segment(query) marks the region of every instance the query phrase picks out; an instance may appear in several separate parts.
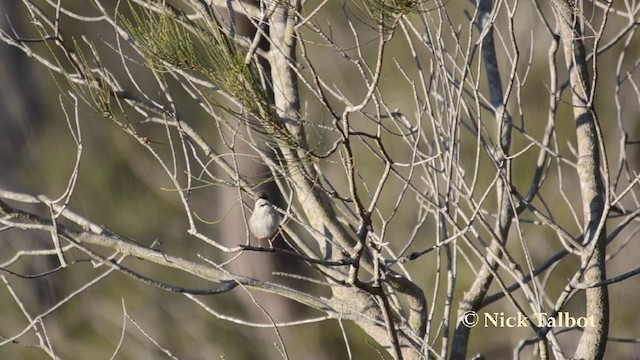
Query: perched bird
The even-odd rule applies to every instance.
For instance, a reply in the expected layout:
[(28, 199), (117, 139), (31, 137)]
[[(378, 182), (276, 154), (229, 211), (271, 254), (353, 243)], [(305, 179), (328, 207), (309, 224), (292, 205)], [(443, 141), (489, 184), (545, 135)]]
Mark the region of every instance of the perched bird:
[(263, 191), (257, 191), (254, 209), (249, 219), (249, 229), (252, 235), (256, 237), (260, 241), (264, 239), (268, 240), (270, 247), (273, 247), (272, 243), (280, 224), (281, 218), (279, 213), (275, 209), (270, 201), (268, 194)]

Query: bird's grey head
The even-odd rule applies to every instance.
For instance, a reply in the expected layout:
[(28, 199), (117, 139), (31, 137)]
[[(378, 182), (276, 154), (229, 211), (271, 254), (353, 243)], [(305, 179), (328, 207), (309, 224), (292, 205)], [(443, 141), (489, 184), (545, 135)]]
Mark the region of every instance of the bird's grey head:
[(264, 191), (257, 191), (255, 195), (256, 201), (259, 199), (263, 199), (269, 202), (270, 202), (270, 199), (268, 194)]

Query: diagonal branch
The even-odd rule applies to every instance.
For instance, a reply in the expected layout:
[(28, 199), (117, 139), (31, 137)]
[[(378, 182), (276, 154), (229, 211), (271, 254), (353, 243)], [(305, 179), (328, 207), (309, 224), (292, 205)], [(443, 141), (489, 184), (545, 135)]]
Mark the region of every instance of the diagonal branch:
[[(494, 15), (493, 0), (480, 0), (478, 4), (478, 26), (482, 33), (482, 53), (490, 91), (493, 114), (498, 125), (497, 136), (500, 142), (496, 147), (496, 160), (502, 162), (499, 169), (500, 175), (496, 184), (498, 211), (498, 218), (494, 228), (497, 238), (492, 239), (487, 252), (487, 262), (482, 267), (476, 279), (460, 304), (458, 311), (458, 321), (453, 340), (451, 359), (465, 359), (471, 329), (464, 323), (463, 314), (478, 310), (493, 280), (493, 275), (498, 265), (498, 257), (502, 256), (502, 249), (505, 245), (513, 218), (513, 213), (509, 188), (511, 180), (509, 152), (511, 144), (511, 133), (512, 123), (510, 115), (506, 112), (504, 96), (493, 36), (494, 21), (490, 18)], [(513, 70), (517, 63), (517, 59), (513, 59)]]
[[(601, 171), (601, 153), (605, 154), (604, 144), (601, 139), (597, 115), (592, 101), (593, 91), (591, 79), (588, 71), (587, 58), (580, 24), (581, 18), (573, 1), (554, 0), (553, 3), (556, 16), (558, 20), (564, 51), (565, 60), (569, 73), (578, 152), (577, 170), (582, 198), (584, 233), (583, 241), (586, 245), (581, 254), (581, 268), (585, 269), (583, 275), (583, 282), (589, 284), (603, 282), (606, 278), (605, 254), (606, 248), (606, 229), (605, 222), (609, 207), (607, 191)], [(591, 321), (584, 329), (573, 358), (578, 359), (601, 359), (604, 354), (608, 334), (609, 320), (609, 303), (607, 285), (585, 289), (586, 315)]]

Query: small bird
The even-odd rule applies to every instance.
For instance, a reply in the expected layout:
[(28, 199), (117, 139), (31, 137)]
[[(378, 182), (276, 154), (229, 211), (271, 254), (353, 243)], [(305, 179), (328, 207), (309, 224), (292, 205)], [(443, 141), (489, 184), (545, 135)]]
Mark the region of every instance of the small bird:
[(264, 239), (268, 240), (270, 247), (273, 247), (272, 242), (280, 224), (281, 218), (279, 213), (275, 209), (270, 201), (268, 194), (263, 191), (258, 191), (256, 194), (256, 199), (254, 209), (249, 219), (249, 231), (260, 241)]

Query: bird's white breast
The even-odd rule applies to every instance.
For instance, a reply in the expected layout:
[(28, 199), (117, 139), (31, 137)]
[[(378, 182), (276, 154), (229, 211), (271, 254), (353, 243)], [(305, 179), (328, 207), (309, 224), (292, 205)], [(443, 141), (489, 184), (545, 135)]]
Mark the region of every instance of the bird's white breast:
[(254, 236), (259, 239), (270, 239), (276, 232), (278, 228), (280, 220), (280, 214), (273, 208), (269, 202), (263, 199), (258, 199), (254, 210), (249, 221), (249, 229)]

